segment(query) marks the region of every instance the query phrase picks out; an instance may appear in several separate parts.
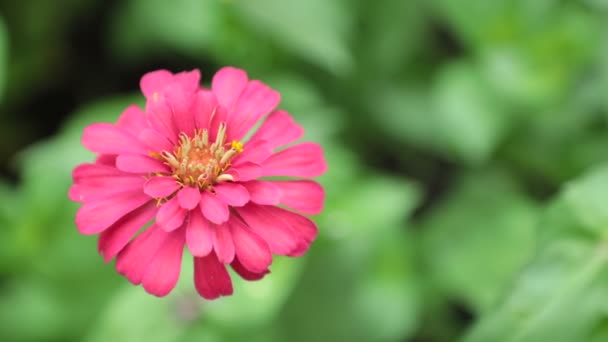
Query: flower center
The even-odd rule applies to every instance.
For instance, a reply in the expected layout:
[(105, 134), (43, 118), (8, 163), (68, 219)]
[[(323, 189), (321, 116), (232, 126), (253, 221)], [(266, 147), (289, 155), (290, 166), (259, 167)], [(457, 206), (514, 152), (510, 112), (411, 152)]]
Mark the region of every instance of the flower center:
[(237, 141), (233, 141), (230, 143), (225, 143), (226, 126), (222, 123), (219, 128), (215, 142), (210, 144), (208, 132), (206, 129), (200, 130), (196, 130), (194, 136), (190, 137), (182, 132), (179, 137), (179, 144), (172, 153), (165, 151), (161, 152), (160, 155), (167, 165), (171, 166), (173, 175), (184, 186), (196, 186), (202, 189), (207, 188), (218, 182), (232, 180), (231, 176), (223, 173), (230, 165), (230, 161), (239, 153), (243, 151), (243, 144)]

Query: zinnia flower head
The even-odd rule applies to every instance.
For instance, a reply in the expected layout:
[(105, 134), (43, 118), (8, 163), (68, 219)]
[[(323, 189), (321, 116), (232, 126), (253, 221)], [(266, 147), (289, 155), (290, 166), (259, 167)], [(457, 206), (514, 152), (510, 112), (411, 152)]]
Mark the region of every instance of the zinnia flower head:
[[(99, 234), (98, 250), (107, 262), (116, 257), (116, 270), (134, 284), (142, 284), (146, 291), (157, 296), (167, 295), (177, 284), (184, 248), (194, 256), (194, 285), (199, 294), (208, 300), (233, 293), (232, 284), (227, 265), (245, 280), (258, 280), (268, 274), (273, 255), (299, 256), (306, 252), (317, 234), (317, 227), (305, 214), (316, 215), (323, 209), (324, 191), (318, 183), (307, 179), (323, 174), (327, 168), (320, 145), (310, 143), (291, 144), (303, 136), (303, 129), (295, 123), (287, 112), (275, 109), (280, 101), (279, 93), (257, 80), (250, 80), (244, 71), (227, 66), (214, 75), (210, 89), (201, 88), (199, 70), (174, 74), (163, 69), (143, 75), (140, 86), (146, 100), (145, 112), (135, 106), (127, 107), (116, 124), (98, 123), (86, 127), (82, 140), (84, 146), (98, 155), (94, 163), (81, 164), (74, 169), (70, 198), (83, 204), (76, 214), (76, 224), (81, 234)], [(249, 133), (262, 118), (261, 126), (247, 138)], [(276, 176), (288, 176), (296, 179), (271, 180)]]

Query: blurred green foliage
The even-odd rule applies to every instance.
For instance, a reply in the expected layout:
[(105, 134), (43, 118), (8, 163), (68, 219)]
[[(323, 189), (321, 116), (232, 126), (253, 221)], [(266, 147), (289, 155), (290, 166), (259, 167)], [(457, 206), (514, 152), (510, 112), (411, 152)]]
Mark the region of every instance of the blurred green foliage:
[[(0, 0), (0, 159), (3, 163), (0, 184), (0, 341), (496, 341), (606, 341), (608, 337), (608, 55), (608, 2), (601, 0), (568, 1), (546, 0), (376, 0), (238, 0), (14, 1)], [(235, 279), (235, 296), (211, 302), (199, 298), (192, 287), (192, 261), (185, 258), (180, 283), (171, 295), (160, 300), (129, 284), (97, 255), (95, 237), (78, 235), (73, 220), (77, 205), (66, 199), (73, 166), (93, 158), (78, 142), (83, 128), (93, 122), (113, 122), (127, 105), (144, 101), (137, 93), (138, 77), (154, 68), (201, 69), (205, 82), (222, 65), (239, 66), (282, 92), (282, 106), (306, 128), (306, 139), (323, 144), (330, 169), (320, 180), (327, 192), (326, 209), (317, 218), (319, 237), (305, 258), (277, 258), (265, 280), (253, 283)]]

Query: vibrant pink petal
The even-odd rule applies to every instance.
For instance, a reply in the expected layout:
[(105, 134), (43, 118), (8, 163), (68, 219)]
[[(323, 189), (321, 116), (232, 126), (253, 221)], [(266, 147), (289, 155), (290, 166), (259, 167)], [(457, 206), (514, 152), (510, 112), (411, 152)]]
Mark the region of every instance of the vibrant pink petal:
[(248, 270), (254, 273), (264, 273), (272, 262), (272, 256), (269, 248), (267, 244), (264, 240), (254, 233), (244, 224), (238, 218), (233, 218), (228, 222), (237, 257), (241, 264)]
[(160, 172), (162, 173), (169, 172), (169, 167), (160, 161), (151, 157), (139, 154), (122, 154), (117, 157), (116, 162), (116, 167), (122, 171), (132, 173), (153, 173)]
[(291, 252), (288, 256), (299, 256), (308, 250), (309, 246), (316, 238), (318, 231), (315, 223), (306, 217), (279, 207), (273, 206), (266, 207), (268, 214), (272, 215), (277, 220), (287, 223), (298, 238), (299, 245), (297, 249)]
[(157, 251), (147, 268), (142, 279), (142, 285), (147, 292), (156, 296), (162, 297), (168, 294), (174, 288), (178, 281), (180, 272), (184, 245), (184, 234), (183, 230), (178, 230), (169, 234), (162, 246)]
[(236, 210), (255, 234), (265, 240), (273, 253), (281, 255), (288, 255), (298, 248), (299, 240), (296, 234), (287, 223), (280, 220), (276, 220), (268, 211), (266, 206), (261, 206), (253, 204), (249, 204)]
[(210, 141), (215, 141), (221, 123), (225, 124), (227, 115), (226, 109), (222, 106), (217, 106), (213, 111), (210, 119), (209, 126), (209, 137)]
[(210, 221), (216, 224), (221, 224), (227, 221), (229, 217), (229, 211), (228, 206), (214, 195), (207, 191), (203, 191), (202, 194), (200, 204), (201, 210), (204, 216)]
[(266, 275), (270, 273), (270, 270), (267, 269), (262, 272), (258, 273), (256, 273), (252, 272), (247, 269), (239, 262), (238, 257), (234, 259), (234, 260), (231, 264), (232, 267), (235, 272), (244, 279), (250, 281), (256, 281), (261, 279)]
[(191, 210), (195, 208), (198, 204), (200, 200), (201, 196), (200, 189), (193, 187), (185, 187), (178, 192), (177, 196), (180, 207), (184, 209)]
[(182, 226), (188, 211), (180, 207), (178, 201), (179, 200), (175, 197), (160, 206), (156, 216), (156, 221), (159, 227), (168, 232), (172, 231)]
[(110, 166), (115, 167), (116, 155), (100, 154), (95, 160), (95, 164)]
[(218, 103), (214, 93), (208, 90), (199, 90), (196, 95), (196, 99), (193, 111), (194, 111), (194, 116), (195, 124), (198, 129), (209, 129), (210, 121), (218, 105)]
[(164, 92), (156, 95), (151, 99), (146, 102), (146, 111), (148, 114), (148, 120), (153, 129), (165, 137), (173, 143), (176, 143), (178, 135), (178, 131), (175, 125), (171, 106)]
[(308, 180), (295, 180), (291, 181), (274, 181), (271, 183), (279, 188), (281, 193), (280, 203), (304, 213), (313, 215), (318, 214), (322, 211), (325, 194), (323, 188), (316, 182)]
[(269, 113), (276, 108), (280, 101), (280, 94), (266, 85), (259, 81), (255, 80), (249, 82), (238, 100), (236, 107), (233, 112), (229, 112), (228, 124), (229, 130), (229, 135), (230, 140), (241, 140), (255, 125), (263, 116)]
[(258, 164), (250, 162), (244, 162), (236, 166), (230, 167), (227, 171), (223, 172), (232, 176), (234, 181), (244, 182), (258, 178), (262, 176), (263, 172), (263, 168)]
[(147, 127), (147, 120), (145, 115), (143, 111), (138, 107), (134, 105), (131, 105), (121, 114), (116, 125), (131, 134), (137, 136), (139, 132)]
[(267, 177), (272, 176), (312, 177), (321, 176), (327, 169), (327, 165), (324, 158), (322, 149), (318, 144), (310, 143), (301, 143), (281, 151), (273, 155), (263, 163), (263, 176)]
[(133, 175), (129, 175), (116, 169), (115, 167), (102, 164), (85, 163), (79, 165), (73, 170), (72, 175), (73, 181), (79, 183), (85, 181), (95, 180), (99, 178), (104, 179), (111, 177), (123, 177), (127, 176), (130, 178), (134, 177)]
[(232, 283), (228, 272), (225, 266), (219, 262), (214, 252), (210, 254), (204, 257), (195, 257), (194, 262), (194, 277), (195, 287), (198, 293), (203, 297), (209, 300), (215, 299), (221, 296), (231, 295), (233, 291)]
[(236, 166), (245, 162), (252, 162), (258, 164), (260, 164), (273, 154), (273, 146), (265, 140), (256, 140), (247, 142), (244, 147), (243, 152), (239, 154), (235, 157), (233, 161), (233, 165)]
[(157, 152), (166, 151), (172, 151), (173, 147), (173, 144), (166, 136), (151, 128), (146, 128), (139, 133), (138, 137), (142, 142), (148, 146), (149, 150)]
[(166, 70), (157, 70), (146, 74), (141, 78), (140, 85), (141, 90), (145, 97), (149, 100), (153, 98), (155, 93), (159, 93), (169, 84), (173, 82), (173, 74)]
[(84, 197), (81, 197), (79, 187), (77, 184), (72, 184), (74, 185), (71, 185), (68, 191), (68, 195), (69, 199), (75, 202), (85, 202), (81, 199)]
[(83, 145), (88, 149), (94, 152), (106, 154), (121, 154), (126, 153), (147, 154), (148, 150), (147, 147), (134, 136), (123, 129), (111, 124), (103, 123), (99, 123), (97, 124), (92, 124), (85, 129), (82, 139)]
[(130, 212), (138, 208), (150, 200), (148, 196), (140, 192), (127, 192), (118, 194), (112, 197), (86, 203), (79, 209), (76, 215), (76, 224), (80, 233), (85, 234), (96, 234), (106, 229)]
[(108, 262), (122, 250), (127, 244), (144, 225), (154, 218), (157, 210), (155, 203), (149, 201), (147, 204), (133, 211), (125, 216), (110, 227), (101, 233), (98, 242), (98, 249), (103, 257), (105, 262)]
[(208, 255), (213, 250), (213, 231), (210, 222), (201, 215), (203, 214), (196, 210), (191, 211), (186, 231), (186, 241), (189, 251), (195, 256), (200, 257)]
[(248, 191), (250, 195), (250, 200), (256, 204), (267, 205), (275, 205), (279, 204), (282, 195), (281, 190), (278, 186), (271, 182), (265, 181), (252, 180), (247, 182), (241, 183), (245, 186)]
[(273, 149), (278, 147), (295, 141), (303, 136), (304, 132), (303, 128), (297, 124), (287, 112), (281, 110), (271, 113), (251, 138), (250, 141), (265, 140), (271, 144)]
[(144, 179), (140, 177), (111, 177), (103, 178), (98, 177), (91, 179), (83, 180), (70, 189), (70, 196), (77, 197), (73, 200), (79, 202), (87, 203), (117, 196), (124, 193), (140, 193), (144, 183)]
[(186, 92), (181, 84), (174, 84), (165, 88), (165, 95), (173, 115), (173, 121), (175, 124), (178, 131), (185, 133), (190, 136), (193, 135), (195, 126), (194, 117), (191, 111), (195, 100), (195, 92)]
[(235, 248), (228, 225), (226, 223), (219, 225), (212, 225), (213, 237), (213, 241), (214, 249), (219, 261), (224, 264), (229, 264), (234, 258), (235, 252)]
[(136, 285), (140, 284), (146, 270), (153, 258), (169, 236), (169, 234), (156, 226), (154, 223), (151, 226), (130, 242), (124, 249), (120, 251), (116, 259), (116, 268), (118, 272), (126, 277), (132, 283)]
[(248, 82), (248, 76), (243, 70), (231, 67), (224, 67), (215, 74), (212, 80), (212, 89), (221, 105), (230, 111), (232, 111), (245, 88)]
[(199, 69), (194, 69), (190, 71), (185, 71), (178, 73), (174, 75), (174, 81), (182, 86), (183, 90), (187, 93), (193, 93), (197, 91), (200, 85), (201, 74)]
[(229, 182), (224, 182), (218, 184), (214, 186), (215, 193), (217, 198), (223, 202), (231, 206), (242, 206), (246, 204), (249, 200), (249, 193), (243, 185), (235, 183)]
[(181, 187), (177, 182), (175, 178), (168, 176), (156, 176), (151, 178), (145, 183), (143, 191), (151, 197), (156, 198), (163, 198), (167, 197), (171, 195)]

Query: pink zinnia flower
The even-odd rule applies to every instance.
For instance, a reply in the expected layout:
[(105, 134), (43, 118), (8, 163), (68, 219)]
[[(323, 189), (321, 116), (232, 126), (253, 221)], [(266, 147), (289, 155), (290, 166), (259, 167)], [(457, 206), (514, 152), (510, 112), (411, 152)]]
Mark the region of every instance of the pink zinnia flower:
[[(232, 294), (232, 282), (226, 267), (230, 265), (245, 280), (258, 280), (268, 273), (273, 255), (299, 256), (306, 252), (318, 233), (315, 224), (302, 214), (317, 214), (323, 209), (324, 191), (318, 183), (308, 179), (272, 180), (267, 177), (283, 176), (299, 178), (311, 178), (323, 174), (327, 167), (320, 145), (305, 142), (282, 148), (300, 138), (304, 132), (285, 111), (275, 110), (280, 100), (279, 93), (257, 80), (250, 80), (244, 71), (226, 66), (213, 77), (211, 89), (201, 88), (199, 70), (174, 74), (164, 70), (147, 73), (141, 80), (141, 89), (147, 100), (145, 112), (134, 106), (127, 107), (116, 124), (99, 123), (88, 126), (84, 131), (82, 142), (86, 148), (98, 154), (95, 162), (80, 165), (74, 169), (70, 198), (83, 204), (76, 214), (76, 224), (81, 234), (100, 234), (98, 248), (106, 263), (116, 256), (116, 269), (135, 285), (142, 284), (146, 291), (157, 296), (165, 296), (174, 288), (178, 280), (184, 247), (194, 256), (194, 285), (199, 294), (208, 299)], [(265, 117), (258, 129), (247, 139), (247, 134)]]

